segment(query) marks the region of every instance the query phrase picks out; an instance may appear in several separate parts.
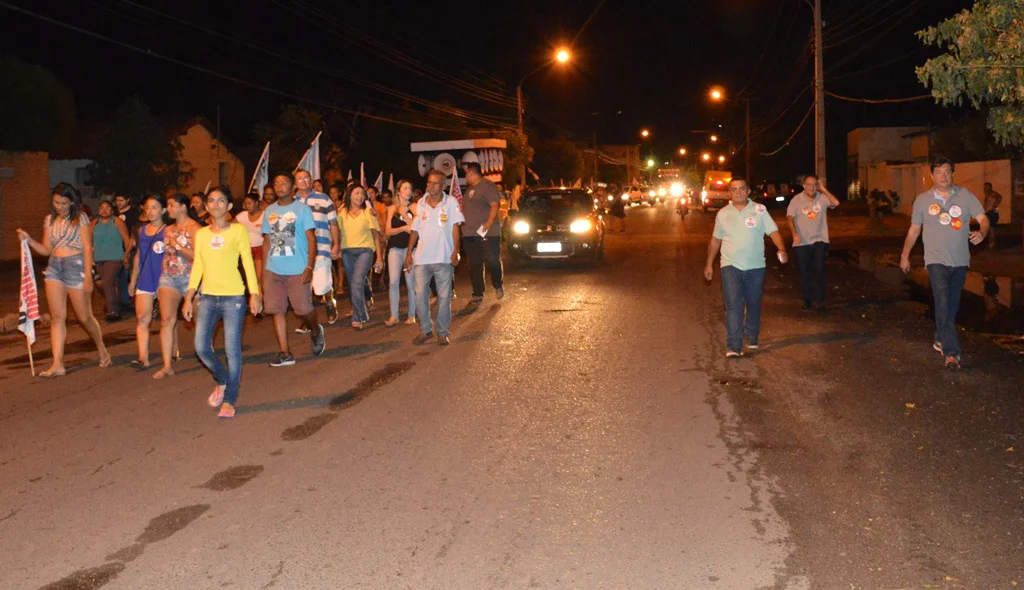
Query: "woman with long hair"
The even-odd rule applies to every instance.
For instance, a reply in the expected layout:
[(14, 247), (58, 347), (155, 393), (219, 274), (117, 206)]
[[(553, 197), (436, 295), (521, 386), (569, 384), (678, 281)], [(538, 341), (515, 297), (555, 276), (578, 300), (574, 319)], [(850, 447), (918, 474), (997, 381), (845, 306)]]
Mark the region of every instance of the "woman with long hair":
[(163, 367), (152, 376), (157, 379), (174, 374), (172, 363), (179, 356), (177, 327), (179, 306), (186, 292), (194, 254), (194, 236), (201, 226), (193, 216), (190, 206), (190, 200), (186, 195), (178, 193), (171, 196), (167, 202), (167, 213), (172, 223), (165, 230), (165, 250), (162, 262), (162, 271), (159, 279), (157, 295), (161, 317), (160, 339)]
[(261, 231), (264, 212), (262, 206), (260, 195), (254, 192), (245, 196), (242, 205), (243, 210), (234, 218), (247, 229), (252, 256), (256, 270), (256, 279), (259, 285), (262, 285), (263, 267), (262, 247), (264, 238)]
[(382, 266), (382, 253), (379, 247), (380, 239), (380, 227), (377, 216), (362, 187), (356, 186), (346, 193), (342, 213), (337, 219), (341, 230), (341, 248), (342, 258), (348, 281), (350, 298), (352, 306), (352, 327), (360, 331), (370, 319), (367, 309), (368, 274), (372, 263), (379, 272)]
[(399, 324), (400, 285), (404, 274), (407, 291), (408, 303), (408, 314), (405, 324), (416, 324), (416, 314), (415, 279), (413, 272), (403, 272), (404, 263), (410, 240), (411, 228), (415, 215), (411, 210), (412, 188), (411, 182), (403, 179), (397, 183), (397, 196), (387, 210), (386, 233), (388, 246), (389, 291), (390, 317), (384, 324), (390, 328)]
[(43, 243), (35, 241), (20, 227), (16, 232), (20, 240), (25, 240), (36, 253), (50, 257), (44, 274), (46, 297), (50, 313), (50, 334), (53, 362), (47, 370), (40, 373), (40, 377), (55, 377), (65, 375), (64, 354), (67, 332), (66, 328), (67, 300), (70, 299), (76, 318), (96, 344), (101, 368), (110, 367), (112, 360), (103, 342), (101, 328), (92, 311), (91, 301), (94, 258), (92, 227), (82, 211), (81, 195), (71, 184), (59, 183), (51, 191), (51, 213), (44, 218)]
[[(247, 230), (243, 224), (230, 222), (229, 212), (232, 206), (230, 190), (226, 187), (216, 187), (207, 194), (206, 208), (210, 215), (210, 225), (199, 230), (195, 237), (195, 256), (182, 309), (183, 315), (187, 321), (192, 319), (194, 297), (201, 284), (202, 293), (197, 305), (196, 318), (195, 351), (200, 360), (210, 371), (215, 381), (215, 386), (207, 401), (210, 406), (219, 409), (218, 417), (234, 418), (242, 367), (241, 339), (246, 309), (245, 294), (246, 287), (238, 270), (239, 262), (244, 269), (250, 295), (248, 309), (254, 316), (262, 311), (262, 301)], [(228, 367), (223, 366), (213, 351), (213, 337), (216, 324), (222, 320), (224, 325), (223, 335)]]
[(149, 353), (150, 327), (153, 315), (154, 302), (159, 286), (165, 250), (166, 212), (166, 199), (160, 195), (150, 195), (143, 203), (143, 212), (140, 221), (146, 222), (139, 227), (136, 239), (137, 246), (129, 287), (129, 295), (135, 297), (136, 329), (138, 357), (131, 361), (131, 365), (138, 368), (150, 367)]
[(131, 241), (126, 224), (115, 213), (115, 207), (111, 201), (105, 200), (98, 205), (98, 217), (92, 221), (92, 234), (95, 263), (105, 300), (106, 320), (109, 323), (119, 320), (121, 312), (120, 274), (124, 267), (125, 252), (129, 249)]

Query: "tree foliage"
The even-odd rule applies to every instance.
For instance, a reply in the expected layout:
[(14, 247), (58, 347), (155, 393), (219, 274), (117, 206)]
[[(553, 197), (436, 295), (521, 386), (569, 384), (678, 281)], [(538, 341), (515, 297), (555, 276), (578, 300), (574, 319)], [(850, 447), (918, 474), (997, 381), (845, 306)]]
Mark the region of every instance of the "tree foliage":
[(140, 197), (148, 194), (161, 193), (185, 186), (192, 178), (192, 166), (181, 158), (182, 147), (179, 141), (170, 139), (168, 130), (152, 115), (148, 107), (137, 98), (133, 97), (126, 100), (116, 111), (112, 122), (100, 138), (91, 154), (93, 161), (90, 172), (93, 184), (101, 191), (112, 191), (131, 196)]
[(918, 37), (927, 45), (934, 45), (945, 49), (946, 53), (931, 59), (915, 70), (919, 80), (929, 88), (938, 102), (946, 106), (963, 104), (965, 100), (978, 109), (988, 107), (987, 126), (1000, 144), (1024, 147), (1024, 3), (1019, 0), (979, 0), (971, 8), (918, 33)]
[(582, 150), (572, 140), (565, 138), (556, 138), (548, 140), (541, 140), (536, 143), (534, 162), (532, 168), (540, 175), (543, 180), (563, 180), (567, 182), (572, 182), (583, 176), (585, 164)]
[(270, 123), (258, 123), (253, 128), (252, 137), (261, 147), (266, 141), (271, 141), (270, 164), (270, 174), (284, 173), (289, 175), (308, 148), (310, 143), (318, 132), (323, 132), (320, 142), (322, 159), (326, 153), (331, 153), (331, 136), (321, 112), (292, 104), (282, 107), (277, 121)]
[(0, 59), (0, 122), (0, 149), (16, 151), (55, 151), (68, 146), (74, 135), (76, 124), (75, 103), (71, 92), (50, 73), (41, 67), (6, 57)]

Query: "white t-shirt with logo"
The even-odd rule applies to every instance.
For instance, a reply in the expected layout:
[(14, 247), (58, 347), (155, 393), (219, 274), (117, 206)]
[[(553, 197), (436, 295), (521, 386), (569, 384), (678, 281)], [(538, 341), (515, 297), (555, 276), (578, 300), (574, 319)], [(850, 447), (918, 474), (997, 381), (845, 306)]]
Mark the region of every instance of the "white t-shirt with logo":
[(450, 197), (445, 193), (436, 207), (431, 207), (428, 203), (428, 196), (421, 198), (417, 206), (417, 215), (412, 225), (412, 230), (418, 234), (416, 249), (414, 253), (414, 265), (420, 265), (450, 263), (451, 256), (455, 251), (455, 245), (452, 234), (454, 226), (463, 224), (465, 219), (456, 199)]

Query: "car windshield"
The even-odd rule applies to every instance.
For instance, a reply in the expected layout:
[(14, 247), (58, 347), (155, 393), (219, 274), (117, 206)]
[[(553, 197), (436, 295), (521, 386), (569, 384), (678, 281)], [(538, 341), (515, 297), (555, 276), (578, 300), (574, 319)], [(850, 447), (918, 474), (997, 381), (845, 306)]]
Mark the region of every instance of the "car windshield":
[(566, 192), (550, 192), (530, 194), (525, 196), (520, 206), (523, 210), (543, 211), (572, 209), (589, 210), (593, 205), (592, 199), (587, 193), (580, 191)]

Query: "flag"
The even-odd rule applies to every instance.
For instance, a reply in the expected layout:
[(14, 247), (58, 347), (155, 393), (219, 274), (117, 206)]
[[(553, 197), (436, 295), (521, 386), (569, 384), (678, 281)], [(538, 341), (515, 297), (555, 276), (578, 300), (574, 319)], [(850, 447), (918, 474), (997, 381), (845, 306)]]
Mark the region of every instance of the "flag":
[(457, 199), (460, 209), (462, 209), (463, 195), (459, 181), (457, 172), (457, 168), (453, 170), (451, 189), (450, 189), (449, 194)]
[(351, 168), (348, 172), (347, 182), (352, 182), (353, 178), (353, 174)]
[(208, 181), (203, 191), (204, 196), (205, 195), (209, 193), (211, 188), (212, 182), (213, 181)]
[(318, 132), (316, 136), (294, 170), (293, 173), (301, 169), (305, 170), (310, 173), (312, 180), (321, 179), (320, 156), (320, 149), (319, 142), (322, 132)]
[(269, 140), (266, 144), (256, 168), (247, 193), (255, 192), (262, 196), (264, 188), (269, 182), (268, 174), (269, 164)]
[(38, 294), (33, 265), (27, 240), (21, 240), (21, 272), (19, 306), (18, 329), (25, 334), (30, 346), (35, 342), (35, 333), (34, 322), (40, 318)]
[(395, 191), (395, 187), (394, 182), (393, 173), (389, 173), (388, 191), (394, 195)]
[(360, 166), (360, 186), (365, 187), (363, 188), (367, 187), (364, 165), (361, 161)]
[(578, 178), (576, 182), (573, 184), (572, 188), (581, 188), (582, 184), (582, 179), (580, 178)]
[(383, 191), (383, 172), (380, 172), (377, 178), (374, 183), (374, 187), (377, 189), (378, 194)]

